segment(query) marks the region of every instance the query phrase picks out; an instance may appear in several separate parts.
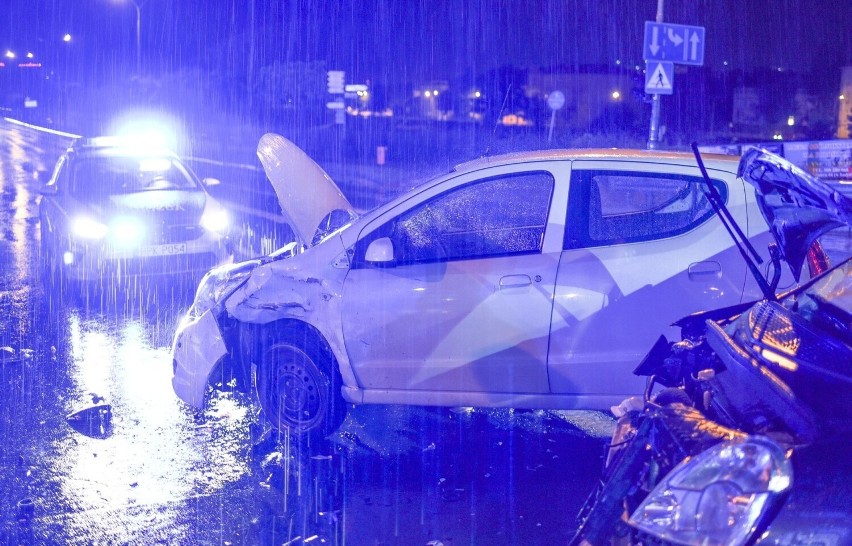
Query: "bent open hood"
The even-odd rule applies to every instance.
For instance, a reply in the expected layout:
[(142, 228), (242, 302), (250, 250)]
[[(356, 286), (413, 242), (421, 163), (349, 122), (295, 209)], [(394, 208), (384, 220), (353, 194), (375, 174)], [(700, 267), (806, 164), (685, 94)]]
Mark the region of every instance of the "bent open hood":
[(296, 145), (284, 137), (273, 133), (267, 133), (261, 137), (257, 150), (257, 154), (274, 189), (283, 213), (287, 218), (300, 244), (310, 244), (321, 222), (334, 211), (343, 210), (350, 218), (355, 216), (354, 209), (325, 171)]
[(852, 201), (826, 184), (780, 157), (764, 150), (750, 149), (742, 156), (738, 169), (738, 175), (756, 188), (759, 207), (777, 242), (785, 259), (797, 280), (808, 251), (812, 243), (823, 234), (838, 227), (852, 225)]

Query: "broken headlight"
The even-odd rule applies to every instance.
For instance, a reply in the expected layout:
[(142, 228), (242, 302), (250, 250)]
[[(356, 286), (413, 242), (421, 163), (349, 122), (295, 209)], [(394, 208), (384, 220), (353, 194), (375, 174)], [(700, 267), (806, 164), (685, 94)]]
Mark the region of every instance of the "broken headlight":
[(783, 502), (792, 484), (792, 466), (781, 447), (771, 440), (761, 437), (750, 437), (742, 440), (720, 443), (681, 463), (669, 473), (634, 512), (629, 521), (630, 525), (653, 536), (679, 544), (708, 546), (745, 544), (761, 525), (765, 514), (773, 514), (778, 503)]
[(197, 290), (193, 304), (188, 315), (193, 318), (199, 317), (207, 311), (215, 307), (222, 302), (241, 286), (259, 264), (258, 259), (245, 262), (227, 265), (211, 269), (202, 279)]

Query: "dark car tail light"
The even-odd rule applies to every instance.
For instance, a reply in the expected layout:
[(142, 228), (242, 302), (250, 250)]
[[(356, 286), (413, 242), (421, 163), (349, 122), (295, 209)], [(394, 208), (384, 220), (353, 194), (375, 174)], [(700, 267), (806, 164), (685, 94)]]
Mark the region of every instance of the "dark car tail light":
[(830, 268), (830, 261), (819, 241), (814, 241), (809, 248), (806, 259), (811, 277), (815, 277)]

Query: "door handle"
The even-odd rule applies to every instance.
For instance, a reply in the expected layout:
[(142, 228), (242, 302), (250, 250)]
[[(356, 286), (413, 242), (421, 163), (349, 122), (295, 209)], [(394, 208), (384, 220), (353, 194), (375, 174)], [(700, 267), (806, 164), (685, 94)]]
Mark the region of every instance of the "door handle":
[(688, 270), (688, 277), (693, 280), (699, 280), (706, 279), (709, 277), (720, 277), (722, 270), (721, 264), (715, 261), (703, 261), (701, 262), (696, 262), (689, 265)]
[(514, 288), (526, 286), (530, 285), (532, 281), (529, 275), (523, 274), (517, 274), (513, 275), (508, 275), (500, 278), (499, 285), (500, 289), (507, 288)]

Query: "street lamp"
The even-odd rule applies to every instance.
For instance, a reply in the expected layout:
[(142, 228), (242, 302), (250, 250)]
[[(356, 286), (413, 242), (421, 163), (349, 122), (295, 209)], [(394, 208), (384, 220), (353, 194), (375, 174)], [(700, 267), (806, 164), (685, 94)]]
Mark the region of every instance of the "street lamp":
[(136, 69), (137, 73), (141, 73), (141, 8), (144, 4), (146, 0), (129, 0), (134, 6), (136, 10)]

